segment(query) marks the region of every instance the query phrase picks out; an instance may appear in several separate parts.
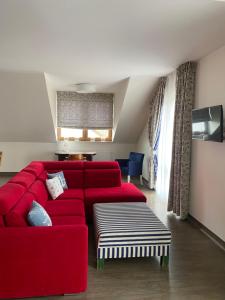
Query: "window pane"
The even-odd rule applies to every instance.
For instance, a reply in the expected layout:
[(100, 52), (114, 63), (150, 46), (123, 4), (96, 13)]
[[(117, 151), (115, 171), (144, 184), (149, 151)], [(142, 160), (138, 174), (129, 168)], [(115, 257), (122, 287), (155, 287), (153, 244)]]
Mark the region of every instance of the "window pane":
[(83, 130), (81, 129), (65, 128), (61, 128), (61, 137), (68, 138), (72, 137), (77, 138), (81, 138), (83, 135)]
[(102, 130), (88, 129), (88, 138), (94, 139), (95, 138), (99, 138), (104, 139), (108, 137), (108, 134), (109, 130)]

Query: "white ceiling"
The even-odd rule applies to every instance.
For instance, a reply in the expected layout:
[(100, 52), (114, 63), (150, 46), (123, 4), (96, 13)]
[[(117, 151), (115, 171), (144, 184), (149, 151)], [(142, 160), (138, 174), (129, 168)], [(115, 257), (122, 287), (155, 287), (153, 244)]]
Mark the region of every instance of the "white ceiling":
[(80, 82), (90, 82), (103, 85), (107, 85), (131, 76), (148, 75), (156, 76), (168, 73), (181, 63), (187, 60), (195, 60), (225, 44), (225, 3), (210, 0), (82, 0), (0, 0), (0, 70), (35, 71), (49, 73), (57, 89), (62, 89), (73, 83)]

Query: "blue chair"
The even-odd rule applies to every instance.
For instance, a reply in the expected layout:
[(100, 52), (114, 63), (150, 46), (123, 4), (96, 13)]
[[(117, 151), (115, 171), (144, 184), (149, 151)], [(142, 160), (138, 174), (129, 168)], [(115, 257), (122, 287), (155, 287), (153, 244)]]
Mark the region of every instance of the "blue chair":
[(143, 164), (144, 154), (135, 152), (130, 152), (129, 159), (116, 159), (116, 160), (119, 164), (121, 171), (122, 174), (128, 176), (128, 182), (130, 182), (131, 176), (140, 176), (140, 181), (141, 185), (143, 185), (142, 174), (142, 170)]

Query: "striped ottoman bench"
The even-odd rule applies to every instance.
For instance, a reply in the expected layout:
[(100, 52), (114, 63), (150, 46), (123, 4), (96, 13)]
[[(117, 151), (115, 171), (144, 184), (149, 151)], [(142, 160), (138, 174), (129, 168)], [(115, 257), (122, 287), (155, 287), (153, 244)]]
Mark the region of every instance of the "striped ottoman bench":
[(94, 219), (96, 239), (97, 249), (97, 269), (103, 269), (104, 265), (104, 259), (117, 258), (145, 257), (160, 256), (160, 265), (168, 265), (169, 255), (169, 248), (171, 241), (171, 233), (159, 219), (155, 215), (145, 203), (139, 202), (127, 202), (125, 203), (98, 203), (94, 204)]

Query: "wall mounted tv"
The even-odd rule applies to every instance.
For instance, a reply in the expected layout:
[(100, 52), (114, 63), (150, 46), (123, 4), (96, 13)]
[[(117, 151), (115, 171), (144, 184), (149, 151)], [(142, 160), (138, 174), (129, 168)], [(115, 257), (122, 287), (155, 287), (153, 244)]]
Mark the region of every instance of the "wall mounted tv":
[(223, 109), (222, 105), (217, 105), (219, 106), (213, 106), (200, 109), (194, 109), (192, 112), (192, 138), (195, 139), (206, 141), (223, 142)]

